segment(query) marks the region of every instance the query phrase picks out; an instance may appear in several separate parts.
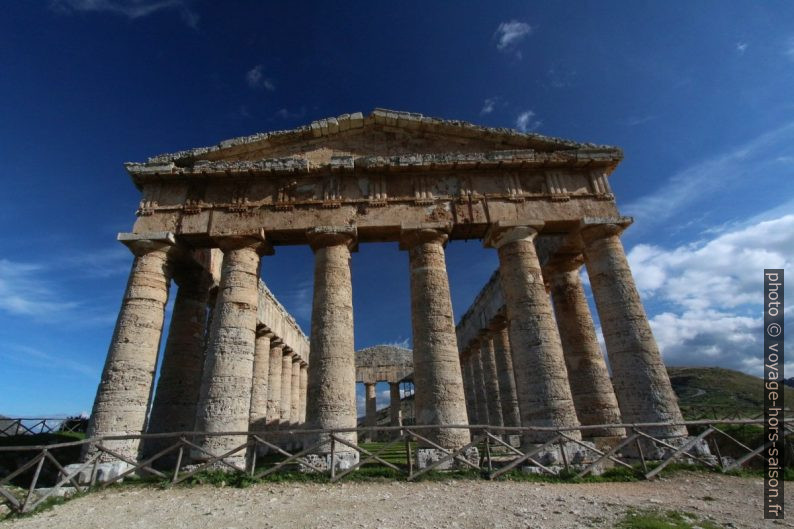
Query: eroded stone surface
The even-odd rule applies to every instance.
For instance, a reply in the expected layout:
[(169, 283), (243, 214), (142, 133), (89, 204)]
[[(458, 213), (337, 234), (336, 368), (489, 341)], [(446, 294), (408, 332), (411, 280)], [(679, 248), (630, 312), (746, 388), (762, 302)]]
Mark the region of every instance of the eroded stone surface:
[[(548, 279), (557, 323), (562, 343), (571, 391), (578, 419), (582, 425), (618, 424), (622, 421), (614, 391), (596, 335), (594, 326), (580, 278), (578, 262), (572, 262), (567, 266), (554, 270)], [(583, 431), (583, 437), (616, 437), (625, 435), (625, 429), (590, 429)]]
[[(311, 353), (312, 357), (308, 370), (308, 390), (306, 419), (307, 427), (315, 429), (352, 428), (356, 427), (355, 365), (350, 248), (355, 240), (355, 232), (347, 228), (326, 228), (316, 230), (310, 235), (315, 256), (314, 290), (312, 310)], [(356, 443), (355, 432), (342, 434), (348, 441)], [(330, 452), (330, 443), (320, 447), (319, 453)], [(342, 452), (352, 450), (341, 444), (337, 449)]]
[[(220, 286), (211, 329), (197, 413), (196, 427), (199, 432), (248, 431), (250, 413), (250, 400), (253, 372), (257, 319), (259, 267), (262, 242), (253, 240), (230, 241), (224, 252)], [(198, 438), (197, 444), (210, 453), (219, 455), (241, 444), (241, 438), (232, 436), (214, 436)], [(205, 454), (193, 451), (194, 460), (206, 458)], [(244, 451), (236, 456), (244, 457)]]
[[(142, 240), (129, 244), (135, 258), (96, 396), (87, 435), (90, 437), (108, 435), (140, 434), (144, 430), (163, 324), (165, 304), (168, 298), (169, 276), (167, 258), (171, 242)], [(139, 439), (106, 441), (106, 447), (134, 461), (139, 455)], [(103, 461), (110, 456), (99, 455)]]
[(269, 385), (268, 386), (270, 367), (270, 350), (271, 338), (275, 335), (267, 330), (259, 330), (256, 335), (255, 352), (253, 367), (251, 397), (249, 415), (249, 428), (253, 431), (260, 431), (265, 429), (267, 425), (267, 412)]
[[(595, 300), (612, 370), (613, 384), (623, 420), (629, 423), (658, 422), (682, 422), (683, 418), (640, 299), (618, 234), (620, 230), (616, 225), (586, 228), (582, 235), (585, 242), (584, 253), (587, 270)], [(655, 427), (652, 431), (658, 436), (673, 437), (686, 435), (686, 428), (682, 426)]]
[[(467, 425), (465, 401), (455, 330), (444, 251), (447, 234), (437, 230), (417, 230), (405, 232), (402, 237), (402, 247), (407, 249), (409, 254), (413, 338), (414, 342), (413, 357), (415, 389), (415, 415), (417, 424), (429, 425), (440, 424)], [(469, 431), (462, 429), (424, 430), (428, 438), (444, 448), (458, 448), (468, 443), (470, 439)]]
[[(534, 243), (537, 231), (529, 227), (519, 227), (493, 233), (490, 243), (498, 249), (502, 287), (505, 296), (511, 348), (522, 426), (572, 427), (578, 424), (565, 366), (561, 342), (545, 287)], [(542, 431), (525, 433), (524, 442), (544, 442), (549, 440), (553, 433)], [(581, 438), (580, 431), (571, 431), (570, 436), (575, 439)]]

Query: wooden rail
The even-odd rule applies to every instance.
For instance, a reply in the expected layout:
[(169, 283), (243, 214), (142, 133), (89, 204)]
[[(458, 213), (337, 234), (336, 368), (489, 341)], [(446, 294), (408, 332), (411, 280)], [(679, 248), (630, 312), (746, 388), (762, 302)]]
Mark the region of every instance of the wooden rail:
[[(327, 474), (332, 482), (340, 481), (362, 466), (376, 464), (393, 471), (399, 477), (412, 481), (433, 470), (445, 467), (474, 470), (483, 478), (495, 479), (520, 466), (531, 465), (540, 473), (574, 479), (603, 470), (606, 465), (623, 467), (646, 479), (652, 479), (673, 462), (683, 461), (721, 471), (733, 470), (760, 458), (766, 444), (752, 449), (725, 431), (727, 425), (764, 425), (761, 419), (688, 421), (674, 424), (662, 423), (590, 425), (573, 428), (533, 427), (505, 427), (485, 425), (438, 425), (382, 426), (324, 430), (294, 430), (243, 432), (182, 432), (154, 434), (107, 436), (48, 445), (0, 446), (0, 457), (5, 453), (30, 454), (29, 459), (0, 480), (0, 495), (11, 510), (22, 513), (32, 511), (68, 483), (78, 492), (106, 487), (130, 476), (152, 476), (169, 485), (182, 482), (204, 470), (222, 468), (232, 473), (258, 478), (286, 470)], [(155, 454), (137, 462), (107, 447), (108, 441), (126, 439), (173, 439), (172, 443)], [(628, 435), (605, 450), (578, 439), (571, 433), (603, 428), (624, 429)], [(433, 440), (431, 429), (469, 429), (471, 440), (467, 445), (451, 449), (442, 447)], [(704, 430), (677, 444), (648, 434), (654, 427), (680, 425)], [(330, 462), (341, 452), (358, 452), (359, 461), (348, 468), (339, 468), (334, 464), (320, 464), (307, 456), (330, 444)], [(196, 437), (237, 436), (241, 443), (221, 454), (211, 453), (191, 441)], [(84, 454), (91, 454), (80, 466), (68, 472), (53, 453), (59, 449), (81, 447)], [(384, 432), (391, 440), (374, 451), (349, 440), (343, 434)], [(100, 462), (124, 462), (129, 468), (113, 478), (96, 483)], [(412, 460), (415, 449), (412, 444), (437, 450), (439, 458), (419, 469)], [(549, 440), (544, 443), (513, 445), (508, 440), (528, 432), (547, 432)], [(48, 490), (36, 491), (44, 468), (49, 463), (59, 472), (59, 479)], [(716, 440), (719, 436), (742, 454), (734, 459), (721, 458)], [(537, 455), (556, 450), (563, 465), (542, 464)], [(405, 455), (405, 464), (384, 459), (384, 451), (399, 447)], [(574, 446), (587, 456), (575, 465), (566, 454), (565, 446)], [(692, 449), (710, 441), (718, 452), (709, 457)], [(25, 489), (9, 486), (13, 481), (32, 471), (33, 475)], [(650, 469), (645, 454), (651, 447), (663, 456)], [(787, 438), (794, 433), (794, 419), (785, 419), (784, 430)], [(190, 452), (202, 455), (201, 461), (186, 468)], [(89, 467), (92, 472), (87, 484), (79, 482), (79, 475)], [(480, 452), (476, 462), (470, 459), (474, 447)], [(268, 458), (257, 458), (257, 454), (267, 451)], [(284, 446), (301, 446), (289, 450)]]

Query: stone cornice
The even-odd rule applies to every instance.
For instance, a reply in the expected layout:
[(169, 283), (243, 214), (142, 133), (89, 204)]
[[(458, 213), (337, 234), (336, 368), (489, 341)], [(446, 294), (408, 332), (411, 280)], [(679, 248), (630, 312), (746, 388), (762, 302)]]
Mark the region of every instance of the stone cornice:
[[(332, 136), (352, 130), (373, 127), (395, 128), (418, 133), (425, 133), (472, 138), (479, 137), (517, 148), (516, 152), (558, 153), (568, 151), (576, 151), (582, 154), (607, 154), (618, 161), (622, 158), (622, 151), (616, 147), (579, 142), (531, 133), (523, 133), (512, 129), (485, 127), (458, 120), (446, 120), (423, 116), (422, 114), (382, 109), (376, 109), (365, 118), (361, 112), (323, 119), (294, 129), (261, 133), (222, 141), (216, 145), (163, 154), (151, 157), (144, 163), (131, 163), (125, 164), (130, 174), (143, 174), (147, 169), (151, 171), (168, 172), (167, 168), (174, 167), (184, 168), (201, 164), (202, 157), (207, 164), (209, 159), (217, 158), (227, 151), (230, 156), (272, 146), (279, 146), (295, 142), (303, 142)], [(268, 169), (251, 168), (255, 170), (300, 170), (305, 160), (287, 158), (252, 162)], [(411, 159), (415, 155), (406, 155)]]
[(403, 154), (391, 156), (334, 156), (328, 164), (311, 164), (305, 158), (295, 157), (249, 161), (199, 161), (191, 166), (182, 167), (173, 162), (151, 164), (126, 163), (125, 167), (135, 182), (140, 184), (150, 178), (205, 176), (224, 176), (228, 175), (316, 173), (356, 173), (388, 170), (392, 172), (423, 170), (427, 171), (453, 169), (469, 169), (539, 167), (614, 167), (622, 158), (622, 154), (616, 151), (588, 149), (563, 151), (548, 153), (529, 150), (511, 150), (470, 153)]

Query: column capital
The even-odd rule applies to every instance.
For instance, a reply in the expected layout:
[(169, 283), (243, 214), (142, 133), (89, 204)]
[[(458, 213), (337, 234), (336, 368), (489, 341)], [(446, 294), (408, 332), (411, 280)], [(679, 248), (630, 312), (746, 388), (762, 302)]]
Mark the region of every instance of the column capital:
[(214, 237), (215, 242), (220, 249), (224, 252), (246, 248), (251, 248), (259, 255), (272, 255), (274, 251), (271, 243), (265, 239), (264, 230), (260, 230), (259, 234), (241, 235), (234, 235)]
[(400, 250), (409, 250), (421, 244), (432, 244), (445, 245), (448, 239), (448, 234), (451, 229), (448, 223), (423, 223), (419, 224), (405, 223), (401, 227), (399, 244)]
[(351, 226), (318, 226), (308, 229), (306, 233), (309, 243), (313, 251), (322, 248), (330, 246), (345, 245), (351, 250), (355, 249), (357, 242), (357, 230), (356, 226)]
[(582, 253), (566, 253), (564, 254), (556, 254), (550, 259), (548, 264), (543, 269), (544, 277), (552, 278), (552, 277), (570, 272), (579, 270), (584, 263), (584, 259)]
[(618, 235), (634, 222), (632, 217), (609, 217), (605, 218), (597, 217), (585, 217), (581, 219), (579, 227), (579, 234), (585, 244), (594, 240), (615, 235)]
[(544, 224), (542, 220), (533, 220), (522, 224), (518, 224), (499, 222), (490, 225), (483, 240), (483, 246), (499, 249), (504, 245), (510, 243), (524, 240), (529, 241), (533, 241)]
[(257, 337), (267, 337), (272, 339), (275, 335), (269, 328), (263, 325), (259, 325), (261, 326), (257, 327), (256, 334)]
[(508, 321), (506, 317), (502, 314), (498, 314), (498, 315), (491, 319), (488, 326), (489, 330), (495, 333), (506, 329), (508, 325)]
[(129, 248), (132, 253), (137, 257), (141, 256), (154, 251), (162, 251), (168, 249), (176, 244), (175, 235), (171, 232), (149, 232), (147, 233), (118, 233), (117, 240)]
[(284, 356), (294, 357), (296, 354), (292, 348), (286, 345), (282, 345), (282, 352)]

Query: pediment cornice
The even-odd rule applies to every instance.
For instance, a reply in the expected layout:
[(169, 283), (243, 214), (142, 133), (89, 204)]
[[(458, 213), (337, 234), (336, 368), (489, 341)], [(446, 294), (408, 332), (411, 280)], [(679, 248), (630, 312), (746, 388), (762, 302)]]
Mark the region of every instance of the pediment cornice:
[[(134, 178), (154, 174), (184, 174), (250, 171), (271, 173), (304, 172), (320, 169), (340, 170), (427, 167), (451, 167), (476, 164), (597, 163), (615, 163), (622, 159), (622, 151), (616, 147), (584, 143), (503, 128), (485, 127), (462, 121), (433, 118), (414, 113), (377, 109), (365, 117), (359, 112), (321, 120), (290, 130), (261, 133), (222, 141), (216, 145), (154, 156), (142, 163), (128, 163), (124, 165)], [(376, 133), (382, 134), (397, 133), (413, 141), (402, 152), (385, 155), (374, 148), (367, 153), (369, 138)], [(361, 144), (354, 155), (342, 155), (332, 152), (320, 158), (297, 152), (284, 157), (272, 154), (288, 152), (293, 146), (295, 150), (320, 149), (335, 142), (357, 137)], [(428, 148), (431, 152), (412, 152), (412, 148), (433, 142)], [(466, 143), (466, 149), (457, 147)]]

